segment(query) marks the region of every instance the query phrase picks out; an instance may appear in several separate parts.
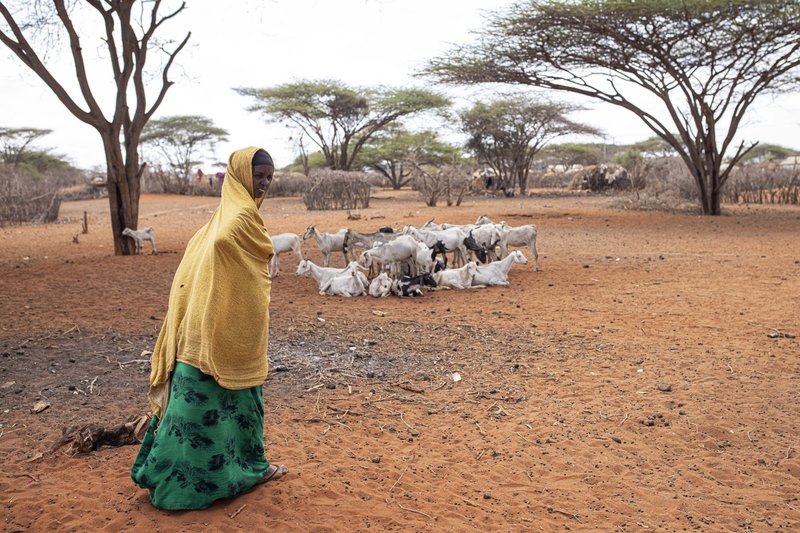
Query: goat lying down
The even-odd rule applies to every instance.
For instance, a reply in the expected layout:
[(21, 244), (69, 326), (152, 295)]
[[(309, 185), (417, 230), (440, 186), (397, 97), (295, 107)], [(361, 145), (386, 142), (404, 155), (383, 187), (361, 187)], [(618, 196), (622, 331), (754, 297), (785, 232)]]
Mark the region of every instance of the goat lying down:
[(383, 272), (375, 277), (370, 284), (368, 291), (369, 295), (375, 297), (386, 297), (390, 295), (392, 290), (393, 281), (386, 272)]
[(511, 267), (515, 264), (527, 264), (528, 260), (521, 251), (515, 250), (502, 260), (483, 265), (477, 266), (475, 274), (472, 281), (472, 287), (499, 286), (509, 286), (508, 273)]
[(477, 270), (477, 266), (475, 262), (468, 262), (466, 265), (458, 269), (449, 269), (433, 273), (433, 277), (437, 284), (436, 290), (441, 289), (466, 289), (472, 286), (473, 279)]
[(425, 273), (415, 277), (404, 276), (398, 280), (395, 280), (392, 285), (392, 293), (398, 296), (405, 297), (411, 296), (416, 297), (424, 296), (421, 290), (421, 287), (426, 286), (432, 288), (436, 287), (437, 285), (431, 273)]
[(365, 275), (361, 272), (362, 268), (355, 262), (351, 262), (343, 269), (328, 267), (321, 267), (307, 259), (303, 259), (299, 264), (296, 272), (296, 276), (309, 275), (314, 278), (318, 285), (321, 294), (331, 294), (328, 291), (333, 283), (333, 279), (339, 277), (351, 274), (357, 278), (362, 287), (362, 294), (364, 294), (366, 288), (369, 284)]
[(355, 268), (345, 268), (346, 273), (335, 276), (329, 279), (322, 285), (320, 285), (320, 294), (327, 295), (336, 295), (346, 297), (352, 297), (361, 296), (366, 294), (366, 288), (362, 280), (363, 274)]
[(140, 230), (133, 230), (127, 227), (122, 231), (122, 235), (129, 237), (134, 240), (135, 246), (135, 254), (141, 254), (143, 241), (147, 240), (151, 242), (151, 252), (153, 255), (157, 254), (156, 245), (154, 235), (154, 231), (152, 227), (146, 227)]

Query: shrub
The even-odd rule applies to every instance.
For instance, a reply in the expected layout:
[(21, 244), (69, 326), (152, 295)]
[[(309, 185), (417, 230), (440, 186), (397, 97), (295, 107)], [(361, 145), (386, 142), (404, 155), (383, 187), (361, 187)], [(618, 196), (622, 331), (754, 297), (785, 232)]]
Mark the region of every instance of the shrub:
[(367, 208), (369, 204), (370, 186), (363, 172), (353, 172), (337, 171), (326, 169), (318, 169), (311, 172), (311, 185), (303, 196), (304, 202), (308, 210), (338, 210)]

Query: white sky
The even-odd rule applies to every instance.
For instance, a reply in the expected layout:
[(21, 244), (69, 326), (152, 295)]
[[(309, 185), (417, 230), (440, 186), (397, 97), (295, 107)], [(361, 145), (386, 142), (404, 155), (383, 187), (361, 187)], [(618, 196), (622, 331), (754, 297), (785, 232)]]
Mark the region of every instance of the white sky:
[[(447, 51), (452, 45), (471, 41), (470, 31), (479, 28), (487, 11), (495, 11), (511, 3), (507, 0), (247, 0), (225, 1), (189, 1), (187, 10), (167, 24), (176, 36), (192, 30), (190, 44), (179, 56), (170, 78), (175, 82), (155, 117), (184, 114), (205, 115), (230, 132), (229, 142), (217, 146), (216, 159), (224, 161), (232, 150), (249, 145), (263, 146), (272, 153), (278, 167), (288, 164), (296, 156), (288, 128), (244, 110), (252, 101), (233, 92), (232, 87), (267, 87), (303, 79), (336, 79), (352, 86), (424, 86), (453, 95), (470, 93), (434, 86), (411, 75), (427, 61)], [(67, 156), (75, 165), (86, 168), (104, 165), (103, 147), (96, 131), (70, 114), (38, 77), (0, 44), (0, 126), (50, 128), (54, 132), (39, 141), (39, 146)], [(740, 138), (800, 148), (800, 94), (758, 100), (740, 131)], [(572, 117), (606, 131), (608, 143), (632, 143), (652, 136), (649, 131), (633, 114), (586, 100), (587, 110)], [(64, 53), (52, 56), (49, 61), (63, 84), (74, 84), (71, 63)], [(81, 28), (87, 59), (99, 44), (88, 20)], [(107, 62), (98, 62), (91, 79), (101, 81), (108, 73)], [(566, 94), (551, 94), (551, 99), (577, 101)], [(598, 139), (583, 138), (587, 142), (602, 142)], [(469, 104), (469, 100), (461, 100), (460, 108)]]

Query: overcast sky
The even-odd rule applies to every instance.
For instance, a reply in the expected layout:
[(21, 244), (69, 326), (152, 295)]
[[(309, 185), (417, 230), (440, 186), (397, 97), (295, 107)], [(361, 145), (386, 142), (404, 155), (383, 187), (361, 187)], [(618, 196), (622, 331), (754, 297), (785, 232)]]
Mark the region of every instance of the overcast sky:
[[(189, 46), (179, 56), (171, 77), (175, 82), (155, 116), (159, 117), (183, 114), (204, 115), (231, 133), (229, 142), (217, 146), (217, 160), (225, 160), (231, 151), (251, 144), (268, 148), (279, 167), (289, 163), (296, 155), (289, 128), (244, 110), (252, 101), (233, 92), (232, 87), (265, 87), (305, 79), (336, 79), (352, 86), (425, 86), (447, 93), (463, 95), (471, 91), (453, 92), (412, 76), (429, 59), (445, 52), (454, 44), (468, 42), (474, 37), (469, 33), (480, 26), (488, 10), (495, 11), (511, 3), (505, 0), (238, 0), (234, 2), (189, 1), (187, 10), (168, 24), (171, 32), (193, 31)], [(54, 130), (38, 144), (66, 156), (83, 169), (105, 165), (100, 135), (69, 113), (46, 86), (3, 46), (0, 50), (0, 84), (2, 97), (0, 127), (42, 127)], [(800, 148), (800, 94), (758, 100), (740, 132), (740, 138)], [(652, 136), (632, 114), (586, 100), (587, 109), (572, 118), (605, 130), (608, 143), (632, 143)], [(51, 55), (49, 63), (65, 83), (74, 83), (71, 64), (64, 53)], [(81, 27), (85, 54), (91, 59), (99, 42), (87, 22)], [(97, 64), (92, 79), (103, 81), (108, 69), (106, 61)], [(573, 97), (554, 94), (555, 99), (575, 101)], [(459, 100), (461, 108), (470, 100)]]

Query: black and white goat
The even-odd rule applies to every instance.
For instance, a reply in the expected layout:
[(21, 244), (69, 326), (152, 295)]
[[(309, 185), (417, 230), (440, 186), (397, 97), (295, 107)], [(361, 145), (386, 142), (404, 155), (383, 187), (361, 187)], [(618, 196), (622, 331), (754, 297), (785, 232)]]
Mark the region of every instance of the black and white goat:
[(470, 231), (468, 235), (463, 242), (467, 250), (468, 258), (471, 261), (471, 254), (474, 252), (478, 260), (482, 263), (487, 263), (487, 250), (477, 242), (473, 235), (473, 231)]
[(424, 273), (414, 277), (404, 276), (398, 280), (395, 280), (392, 285), (392, 291), (396, 296), (406, 297), (410, 296), (417, 297), (423, 296), (421, 287), (426, 286), (432, 288), (436, 287), (437, 285), (431, 273)]

